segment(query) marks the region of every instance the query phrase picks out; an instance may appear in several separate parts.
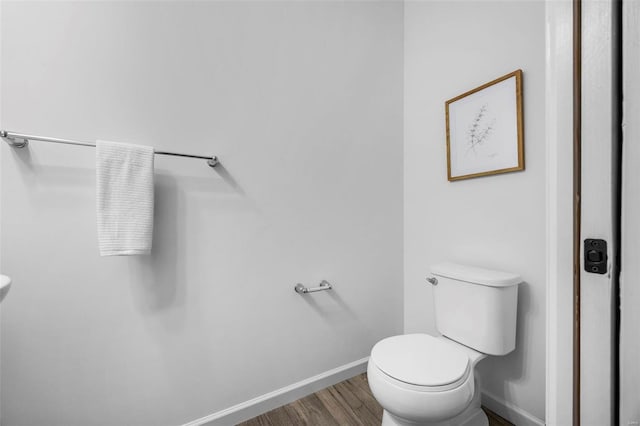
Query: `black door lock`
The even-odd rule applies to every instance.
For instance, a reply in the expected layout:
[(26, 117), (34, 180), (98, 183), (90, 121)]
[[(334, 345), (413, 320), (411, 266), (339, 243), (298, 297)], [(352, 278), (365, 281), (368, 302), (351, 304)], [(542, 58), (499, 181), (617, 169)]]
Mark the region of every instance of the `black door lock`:
[(584, 244), (584, 269), (588, 272), (600, 274), (605, 274), (607, 271), (607, 241), (600, 239), (585, 239)]

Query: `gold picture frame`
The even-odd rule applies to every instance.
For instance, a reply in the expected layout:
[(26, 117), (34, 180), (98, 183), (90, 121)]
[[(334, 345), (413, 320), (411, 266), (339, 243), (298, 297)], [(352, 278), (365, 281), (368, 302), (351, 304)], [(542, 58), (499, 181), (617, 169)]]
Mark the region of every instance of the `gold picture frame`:
[(522, 91), (522, 70), (515, 71), (453, 98), (445, 102), (447, 165), (447, 176), (449, 181), (453, 181), (524, 170), (524, 135)]

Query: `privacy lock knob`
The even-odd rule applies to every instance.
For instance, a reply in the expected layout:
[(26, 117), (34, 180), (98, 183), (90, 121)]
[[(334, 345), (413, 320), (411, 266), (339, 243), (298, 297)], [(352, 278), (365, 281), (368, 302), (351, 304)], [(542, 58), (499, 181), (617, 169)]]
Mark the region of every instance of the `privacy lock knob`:
[(438, 284), (438, 282), (437, 278), (433, 277), (427, 277), (426, 280), (427, 281), (433, 285), (435, 285), (434, 286)]

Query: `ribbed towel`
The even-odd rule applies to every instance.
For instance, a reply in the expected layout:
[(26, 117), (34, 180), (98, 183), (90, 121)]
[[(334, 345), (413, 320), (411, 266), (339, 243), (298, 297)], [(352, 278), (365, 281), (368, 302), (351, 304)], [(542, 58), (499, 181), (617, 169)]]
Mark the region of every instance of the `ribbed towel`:
[(149, 254), (152, 246), (154, 195), (153, 173), (154, 151), (153, 147), (104, 141), (98, 141), (96, 145), (97, 216), (100, 256)]

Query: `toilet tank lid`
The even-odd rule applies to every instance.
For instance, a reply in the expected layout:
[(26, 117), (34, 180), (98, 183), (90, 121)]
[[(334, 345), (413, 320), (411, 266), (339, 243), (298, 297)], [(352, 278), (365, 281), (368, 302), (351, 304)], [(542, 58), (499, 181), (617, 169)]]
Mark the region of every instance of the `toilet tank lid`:
[(431, 273), (434, 275), (481, 285), (496, 287), (506, 287), (516, 285), (522, 282), (522, 278), (516, 274), (505, 272), (486, 269), (469, 266), (448, 262), (436, 264), (431, 266)]

